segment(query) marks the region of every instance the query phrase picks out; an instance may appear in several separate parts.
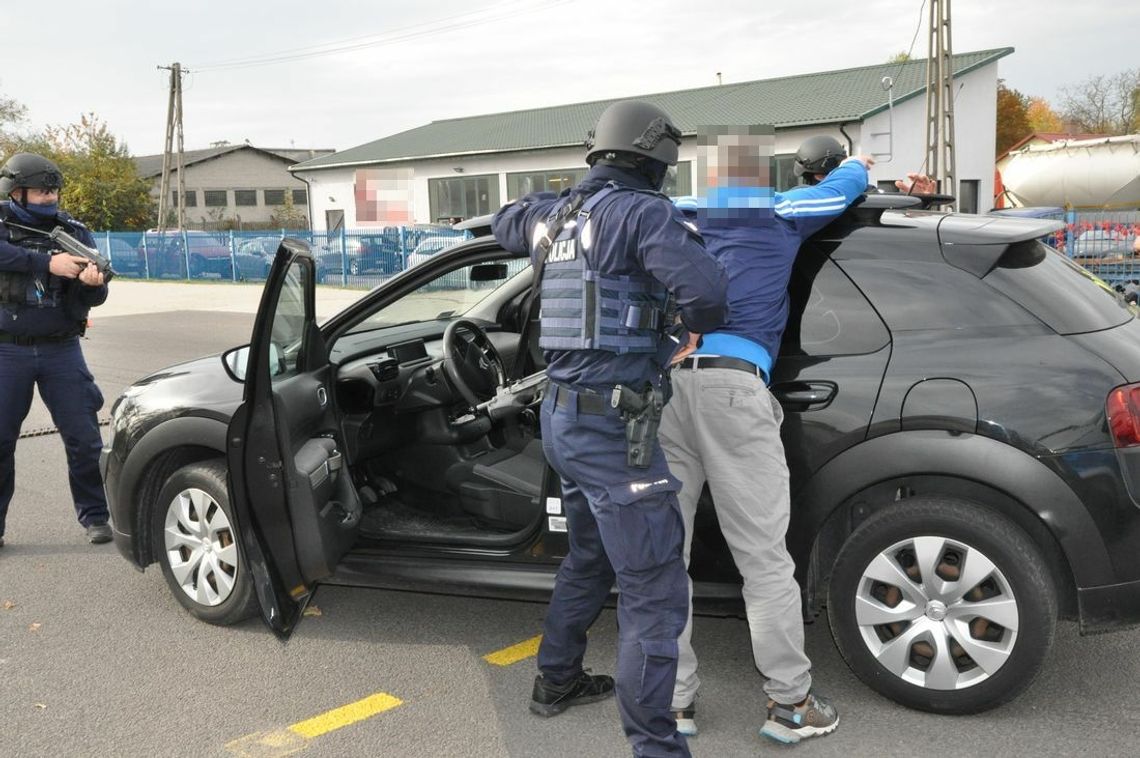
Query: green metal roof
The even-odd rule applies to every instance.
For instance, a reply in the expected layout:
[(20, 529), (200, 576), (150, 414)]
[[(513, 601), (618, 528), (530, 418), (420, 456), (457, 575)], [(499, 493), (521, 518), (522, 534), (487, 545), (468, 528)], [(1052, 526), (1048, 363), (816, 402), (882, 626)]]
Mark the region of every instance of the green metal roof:
[[(684, 134), (695, 134), (698, 125), (721, 124), (770, 124), (781, 127), (860, 121), (886, 108), (886, 93), (881, 84), (882, 76), (893, 76), (895, 103), (925, 92), (927, 62), (923, 59), (897, 64), (883, 63), (871, 66), (636, 96), (666, 110)], [(396, 161), (581, 145), (601, 112), (617, 98), (590, 102), (437, 121), (294, 166), (291, 171)], [(1014, 48), (1006, 47), (954, 55), (956, 77), (1011, 54)]]

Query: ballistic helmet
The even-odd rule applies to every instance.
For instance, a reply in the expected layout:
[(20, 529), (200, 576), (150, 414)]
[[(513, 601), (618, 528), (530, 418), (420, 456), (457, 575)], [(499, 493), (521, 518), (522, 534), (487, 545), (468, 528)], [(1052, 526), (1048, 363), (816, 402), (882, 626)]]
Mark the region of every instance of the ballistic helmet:
[(818, 135), (806, 139), (799, 147), (795, 156), (793, 168), (794, 175), (798, 177), (820, 174), (826, 175), (848, 157), (846, 151), (838, 140), (830, 136)]
[(7, 198), (11, 192), (21, 188), (34, 188), (44, 190), (58, 190), (62, 187), (63, 177), (57, 165), (48, 159), (34, 153), (17, 153), (9, 158), (0, 169), (0, 197)]
[(677, 163), (681, 133), (666, 113), (656, 106), (640, 101), (628, 100), (614, 103), (605, 109), (599, 118), (594, 129), (589, 132), (585, 143), (587, 150), (586, 161), (591, 165), (605, 153), (623, 153), (650, 158), (670, 166)]

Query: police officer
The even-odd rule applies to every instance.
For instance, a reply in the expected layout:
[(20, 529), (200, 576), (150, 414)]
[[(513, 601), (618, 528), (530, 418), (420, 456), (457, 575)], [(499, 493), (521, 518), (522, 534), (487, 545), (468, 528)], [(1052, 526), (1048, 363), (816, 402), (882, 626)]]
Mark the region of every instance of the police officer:
[[(819, 184), (833, 170), (848, 158), (847, 152), (838, 140), (833, 137), (825, 135), (817, 135), (804, 140), (797, 150), (793, 165), (793, 172), (805, 185), (812, 186)], [(907, 173), (907, 180), (896, 180), (895, 186), (898, 191), (904, 193), (931, 194), (937, 192), (937, 184), (931, 177), (915, 172)], [(867, 191), (873, 193), (883, 192), (873, 185), (868, 185)]]
[(36, 385), (63, 439), (68, 462), (70, 488), (78, 519), (92, 543), (108, 542), (112, 537), (98, 463), (102, 443), (96, 415), (104, 400), (84, 361), (79, 341), (85, 327), (89, 308), (102, 304), (108, 295), (102, 274), (81, 257), (59, 252), (48, 234), (58, 226), (92, 248), (95, 242), (85, 226), (57, 207), (63, 177), (54, 162), (35, 154), (18, 152), (0, 168), (0, 210), (0, 546), (3, 542), (6, 515), (14, 490), (14, 451), (22, 423), (29, 410)]
[(622, 724), (636, 756), (689, 755), (669, 708), (678, 654), (677, 639), (685, 623), (688, 583), (682, 556), (683, 528), (676, 495), (681, 485), (669, 472), (656, 438), (644, 439), (639, 460), (627, 442), (627, 422), (613, 402), (615, 388), (659, 411), (664, 398), (664, 373), (672, 353), (665, 332), (671, 321), (670, 295), (684, 326), (695, 332), (710, 331), (724, 322), (727, 281), (722, 267), (705, 252), (700, 236), (660, 191), (669, 166), (677, 162), (680, 133), (665, 111), (641, 101), (620, 101), (605, 109), (587, 140), (588, 176), (559, 198), (548, 192), (528, 195), (498, 211), (491, 227), (503, 248), (518, 253), (530, 252), (537, 268), (542, 265), (540, 337), (551, 385), (540, 415), (546, 459), (560, 476), (570, 549), (560, 568), (545, 623), (530, 709), (549, 717), (571, 706), (607, 698), (615, 688), (615, 679), (582, 670), (587, 633), (617, 579), (619, 634), (616, 689)]

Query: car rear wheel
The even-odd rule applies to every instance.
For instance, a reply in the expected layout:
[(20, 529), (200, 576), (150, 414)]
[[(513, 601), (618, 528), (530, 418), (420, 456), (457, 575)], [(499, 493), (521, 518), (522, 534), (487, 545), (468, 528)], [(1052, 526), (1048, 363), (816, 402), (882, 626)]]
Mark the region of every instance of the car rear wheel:
[(236, 623), (252, 616), (258, 608), (251, 578), (242, 558), (227, 485), (225, 464), (220, 460), (211, 460), (188, 465), (175, 472), (167, 481), (160, 494), (154, 520), (154, 541), (164, 576), (175, 598), (195, 617), (213, 624), (226, 625)]
[(1057, 613), (1056, 593), (1039, 549), (1017, 525), (982, 507), (955, 499), (915, 498), (879, 510), (857, 528), (844, 545), (832, 570), (828, 604), (829, 621), (839, 650), (856, 675), (878, 692), (908, 707), (946, 714), (963, 714), (987, 710), (1012, 699), (1030, 684), (1040, 669), (1053, 638)]

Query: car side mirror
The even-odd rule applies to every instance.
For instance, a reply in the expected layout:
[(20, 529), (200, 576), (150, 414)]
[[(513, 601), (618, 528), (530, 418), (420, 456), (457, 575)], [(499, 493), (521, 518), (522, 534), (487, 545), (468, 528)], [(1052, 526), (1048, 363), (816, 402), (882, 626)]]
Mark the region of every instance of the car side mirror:
[[(225, 369), (230, 378), (239, 383), (244, 383), (246, 376), (246, 371), (249, 355), (249, 345), (244, 345), (230, 350), (222, 354), (221, 358)], [(282, 353), (276, 344), (270, 343), (270, 354), (271, 376), (275, 376), (284, 372), (284, 363)]]
[(486, 263), (473, 266), (471, 270), (469, 279), (473, 282), (492, 281), (501, 281), (508, 278), (508, 268), (506, 264), (502, 263)]

